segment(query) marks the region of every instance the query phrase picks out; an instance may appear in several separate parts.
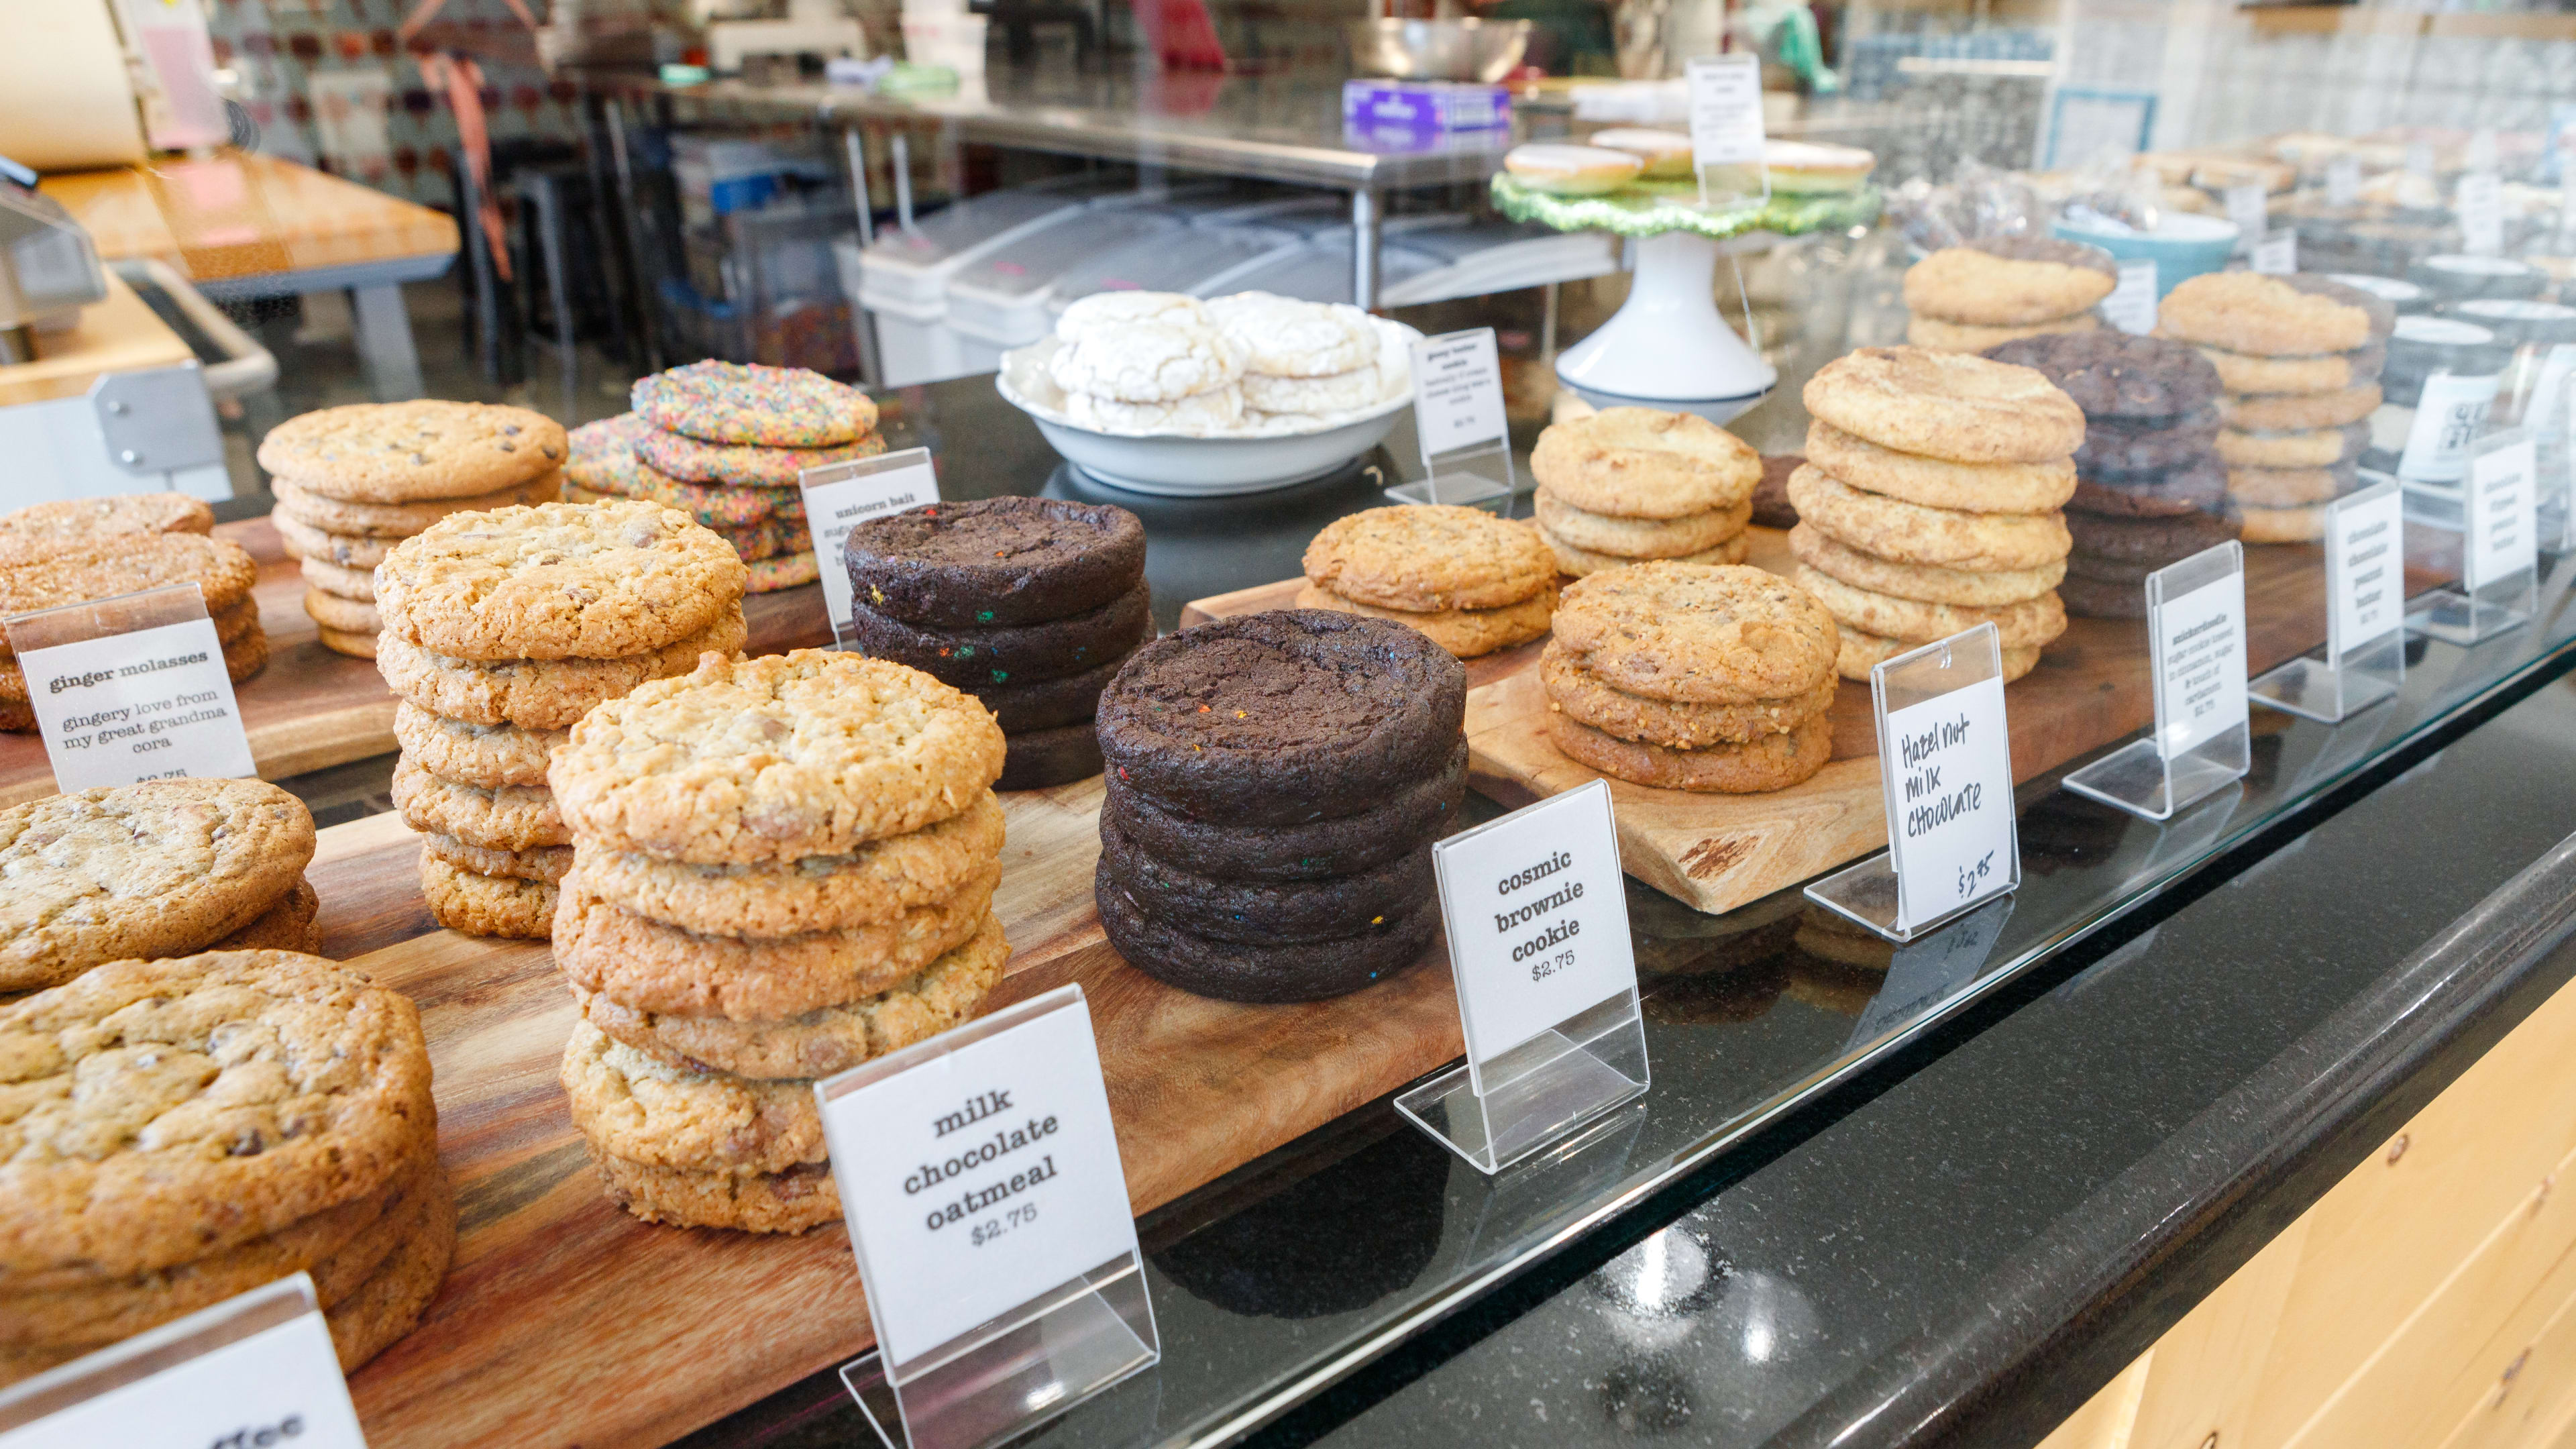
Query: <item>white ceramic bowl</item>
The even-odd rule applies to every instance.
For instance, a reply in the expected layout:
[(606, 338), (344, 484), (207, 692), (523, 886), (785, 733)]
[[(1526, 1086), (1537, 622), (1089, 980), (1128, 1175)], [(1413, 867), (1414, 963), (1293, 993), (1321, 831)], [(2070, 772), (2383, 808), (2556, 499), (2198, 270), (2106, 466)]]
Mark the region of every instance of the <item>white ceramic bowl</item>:
[[(1092, 478), (1111, 486), (1162, 497), (1217, 497), (1260, 492), (1324, 476), (1366, 454), (1384, 440), (1413, 401), (1409, 386), (1399, 388), (1370, 409), (1341, 416), (1316, 431), (1200, 436), (1173, 433), (1135, 434), (1106, 433), (1074, 425), (1066, 416), (1043, 364), (1057, 343), (1051, 338), (1004, 354), (995, 384), (1002, 397), (1029, 415), (1052, 448)], [(1383, 345), (1407, 349), (1421, 335), (1414, 328), (1377, 318)]]

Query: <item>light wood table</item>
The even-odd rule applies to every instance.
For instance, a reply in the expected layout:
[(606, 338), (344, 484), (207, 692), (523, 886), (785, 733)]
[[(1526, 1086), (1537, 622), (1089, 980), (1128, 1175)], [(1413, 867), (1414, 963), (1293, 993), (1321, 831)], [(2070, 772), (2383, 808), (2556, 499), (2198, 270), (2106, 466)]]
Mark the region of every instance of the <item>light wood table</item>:
[(376, 396), (390, 402), (422, 395), (420, 367), (399, 285), (441, 276), (450, 268), (461, 244), (457, 224), (447, 215), (276, 157), (225, 150), (205, 160), (167, 159), (138, 166), (49, 176), (40, 185), (90, 233), (103, 260), (151, 257), (171, 265), (208, 297), (220, 301), (347, 290), (352, 298), (358, 341)]

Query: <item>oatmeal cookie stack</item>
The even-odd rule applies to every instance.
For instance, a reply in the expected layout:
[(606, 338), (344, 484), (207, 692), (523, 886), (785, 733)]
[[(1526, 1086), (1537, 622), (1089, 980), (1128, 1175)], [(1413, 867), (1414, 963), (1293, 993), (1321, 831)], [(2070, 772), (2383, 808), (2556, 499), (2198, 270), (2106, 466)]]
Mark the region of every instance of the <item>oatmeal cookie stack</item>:
[(2095, 331), (2101, 324), (2092, 309), (2116, 288), (2118, 263), (2102, 248), (2052, 238), (2024, 236), (1980, 239), (1937, 250), (1907, 270), (1902, 291), (1910, 313), (1907, 341), (1934, 350), (1977, 353), (2011, 340), (2038, 335)]
[[(258, 564), (239, 545), (190, 531), (156, 531), (131, 525), (163, 513), (157, 505), (141, 509), (92, 513), (29, 510), (11, 519), (33, 518), (17, 531), (0, 519), (0, 617), (82, 603), (173, 585), (194, 584), (199, 590), (223, 654), (228, 675), (236, 684), (256, 674), (268, 661), (269, 647), (253, 592)], [(23, 673), (5, 631), (0, 631), (0, 730), (31, 733), (38, 728)], [(68, 517), (92, 525), (76, 533), (61, 527)]]
[(648, 684), (589, 713), (555, 756), (549, 776), (574, 846), (553, 928), (554, 953), (582, 1009), (560, 1071), (574, 1117), (611, 1196), (647, 1222), (794, 1233), (838, 1214), (812, 1082), (973, 1019), (1000, 978), (1009, 948), (992, 904), (1005, 830), (991, 785), (1003, 767), (1003, 735), (975, 699), (900, 664), (809, 649), (739, 662), (708, 656), (687, 676)]
[(1537, 528), (1566, 574), (1578, 577), (1639, 561), (1666, 560), (1696, 564), (1737, 564), (1746, 557), (1752, 495), (1763, 477), (1762, 459), (1749, 445), (1697, 415), (1622, 406), (1549, 426), (1532, 452)]
[(882, 454), (876, 405), (864, 393), (806, 369), (705, 361), (639, 379), (633, 386), (631, 412), (573, 429), (566, 478), (576, 502), (619, 496), (679, 509), (725, 538), (749, 569), (746, 591), (758, 594), (810, 583), (817, 577), (817, 563), (798, 484), (803, 469)]
[(1988, 621), (1999, 629), (2005, 678), (2018, 678), (2036, 665), (2040, 649), (2065, 631), (2065, 613), (2056, 592), (2072, 542), (2061, 509), (2077, 486), (2072, 456), (2085, 440), (2085, 415), (2067, 395), (2034, 370), (1964, 354), (1901, 347), (1861, 349), (1819, 369), (1802, 394), (1812, 417), (1804, 464), (1790, 477), (1789, 494), (1801, 520), (1788, 540), (1801, 565), (1795, 577), (1841, 625), (1838, 670), (1845, 679), (1866, 680), (1877, 662)]
[(300, 415), (272, 429), (262, 441), (256, 459), (272, 476), (273, 522), (306, 578), (305, 606), (327, 649), (373, 659), (381, 623), (372, 572), (396, 544), (452, 514), (550, 502), (559, 498), (568, 443), (562, 426), (542, 414), (518, 407), (418, 399), (403, 403), (346, 405)]
[(686, 673), (704, 652), (732, 653), (747, 637), (741, 604), (746, 568), (722, 540), (676, 511), (650, 503), (619, 500), (600, 504), (559, 503), (453, 515), (397, 545), (373, 574), (384, 622), (377, 667), (399, 696), (395, 729), (400, 746), (392, 798), (408, 824), (424, 834), (421, 885), (439, 924), (474, 935), (546, 937), (560, 880), (571, 864), (570, 839), (546, 782), (547, 762), (570, 726), (592, 708), (645, 682)]

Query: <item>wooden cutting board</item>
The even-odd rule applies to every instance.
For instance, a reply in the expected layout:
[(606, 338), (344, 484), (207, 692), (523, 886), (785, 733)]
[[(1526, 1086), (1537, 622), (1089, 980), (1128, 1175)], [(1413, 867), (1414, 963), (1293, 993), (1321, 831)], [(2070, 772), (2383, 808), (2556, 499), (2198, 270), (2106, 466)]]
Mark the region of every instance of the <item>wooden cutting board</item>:
[[(311, 877), (321, 898), (325, 948), (419, 1003), (433, 1056), (441, 1154), (462, 1208), (457, 1263), (419, 1326), (350, 1381), (369, 1443), (379, 1449), (658, 1445), (863, 1350), (873, 1341), (846, 1236), (837, 1223), (794, 1238), (649, 1227), (605, 1199), (569, 1118), (555, 1074), (575, 1011), (543, 943), (483, 941), (434, 928), (419, 893), (416, 840), (393, 814), (324, 829)], [(1128, 968), (1104, 941), (1091, 900), (1101, 785), (1098, 781), (1004, 797), (1008, 834), (998, 906), (1014, 949), (995, 1007), (1078, 981), (1091, 1005), (1132, 1204), (1140, 1214), (1454, 1059), (1462, 1049), (1452, 984), (1437, 947), (1412, 971), (1340, 1000), (1289, 1006), (1240, 1006), (1189, 997)]]
[[(214, 534), (243, 546), (261, 565), (254, 591), (272, 654), (266, 668), (235, 688), (254, 759), (263, 778), (277, 779), (394, 751), (395, 698), (371, 662), (325, 650), (302, 603), (306, 588), (297, 562), (286, 554), (274, 526), (264, 517), (215, 527)], [(831, 642), (819, 585), (746, 597), (747, 650), (758, 655)], [(53, 773), (38, 735), (0, 733), (0, 808), (55, 793)]]

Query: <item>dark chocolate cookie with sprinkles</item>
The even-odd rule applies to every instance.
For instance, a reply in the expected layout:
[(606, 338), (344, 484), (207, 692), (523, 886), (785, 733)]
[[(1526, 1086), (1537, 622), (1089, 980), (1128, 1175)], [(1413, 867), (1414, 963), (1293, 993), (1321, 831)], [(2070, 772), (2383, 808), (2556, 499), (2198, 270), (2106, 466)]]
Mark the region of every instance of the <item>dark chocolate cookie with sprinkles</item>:
[(915, 667), (946, 683), (972, 691), (991, 685), (1030, 684), (1082, 673), (1131, 651), (1150, 630), (1150, 591), (1142, 583), (1101, 608), (1033, 624), (963, 629), (917, 625), (887, 616), (863, 603), (853, 603), (850, 632), (863, 653)]
[(2070, 512), (2066, 521), (2074, 543), (2068, 571), (2078, 570), (2073, 560), (2087, 557), (2120, 562), (2167, 565), (2239, 536), (2241, 527), (2231, 519), (2205, 514), (2165, 518), (2121, 518)]
[(2107, 328), (2084, 332), (2049, 334), (2007, 341), (1984, 352), (1989, 359), (2037, 369), (2076, 402), (2091, 423), (2112, 419), (2154, 419), (2192, 413), (2213, 403), (2223, 390), (2217, 368), (2191, 345), (2166, 338), (2130, 334)]
[(1210, 940), (1251, 944), (1320, 942), (1362, 935), (1416, 909), (1435, 892), (1429, 841), (1373, 867), (1350, 874), (1301, 882), (1247, 882), (1219, 880), (1179, 866), (1133, 845), (1105, 813), (1100, 826), (1103, 872), (1154, 920)]
[(2227, 474), (2213, 453), (2205, 453), (2194, 463), (2161, 473), (2093, 479), (2080, 476), (2076, 490), (2066, 507), (2072, 511), (2119, 517), (2146, 518), (2176, 517), (2196, 513), (2222, 513), (2227, 497)]
[(993, 788), (1004, 792), (1052, 787), (1091, 778), (1102, 773), (1101, 756), (1093, 723), (1088, 717), (1067, 725), (1005, 735), (1005, 765)]
[(1105, 856), (1095, 872), (1095, 900), (1108, 943), (1133, 967), (1169, 985), (1200, 996), (1245, 1003), (1280, 1003), (1323, 999), (1359, 990), (1419, 963), (1436, 935), (1441, 916), (1435, 901), (1426, 901), (1407, 914), (1390, 917), (1359, 935), (1318, 942), (1249, 944), (1211, 940), (1150, 918), (1143, 905), (1113, 878)]
[(1082, 673), (1028, 683), (1014, 682), (978, 686), (971, 691), (992, 712), (998, 725), (1011, 736), (1092, 720), (1099, 696), (1134, 651), (1133, 644), (1099, 665)]
[(1141, 522), (1124, 508), (1018, 496), (936, 503), (860, 523), (848, 535), (842, 554), (857, 602), (893, 619), (939, 628), (970, 628), (1032, 624), (1097, 610), (1135, 589), (1143, 578), (1146, 542)]
[(1098, 716), (1103, 757), (1118, 779), (1171, 812), (1250, 825), (1289, 825), (1365, 811), (1438, 772), (1463, 735), (1466, 672), (1455, 658), (1417, 631), (1391, 621), (1319, 610), (1284, 610), (1233, 617), (1179, 632), (1141, 647), (1101, 696)]
[(1198, 873), (1215, 879), (1250, 882), (1308, 881), (1365, 871), (1451, 832), (1462, 819), (1468, 749), (1462, 739), (1445, 769), (1375, 808), (1361, 813), (1288, 826), (1250, 826), (1194, 819), (1171, 813), (1109, 777), (1102, 813), (1104, 827), (1112, 825), (1135, 846), (1169, 860), (1185, 862)]
[(2213, 401), (2190, 413), (2170, 418), (2088, 421), (2085, 439), (2073, 457), (2080, 476), (2096, 477), (2158, 474), (2195, 463), (2212, 452), (2223, 421), (2218, 405)]

